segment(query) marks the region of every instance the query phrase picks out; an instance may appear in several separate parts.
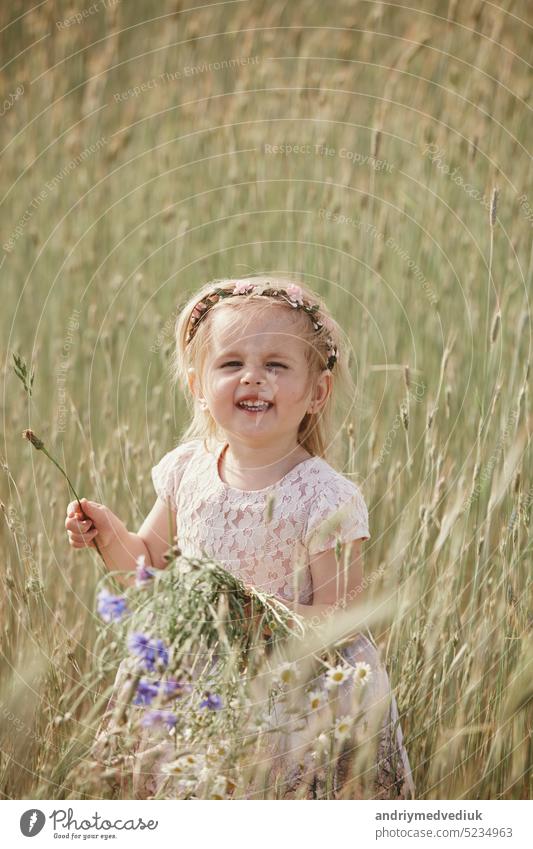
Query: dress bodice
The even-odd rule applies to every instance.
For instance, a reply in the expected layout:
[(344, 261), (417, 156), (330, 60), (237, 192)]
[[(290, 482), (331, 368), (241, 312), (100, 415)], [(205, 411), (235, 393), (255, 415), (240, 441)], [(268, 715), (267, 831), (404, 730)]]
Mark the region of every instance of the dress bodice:
[(184, 556), (216, 559), (221, 565), (244, 581), (272, 594), (305, 604), (312, 603), (313, 591), (309, 556), (333, 548), (338, 540), (343, 543), (362, 538), (369, 539), (368, 511), (359, 487), (334, 469), (322, 457), (310, 457), (295, 466), (276, 483), (259, 490), (247, 491), (228, 486), (219, 475), (219, 458), (227, 443), (220, 443), (215, 452), (208, 451), (202, 439), (181, 444), (167, 453), (151, 471), (156, 494), (176, 511), (178, 544)]

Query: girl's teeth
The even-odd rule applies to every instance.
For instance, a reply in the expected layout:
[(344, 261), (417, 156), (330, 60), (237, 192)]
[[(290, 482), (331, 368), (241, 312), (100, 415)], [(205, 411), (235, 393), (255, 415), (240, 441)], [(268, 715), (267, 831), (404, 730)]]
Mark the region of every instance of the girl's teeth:
[(249, 403), (241, 402), (238, 406), (245, 409), (252, 410), (265, 410), (269, 408), (269, 404), (267, 402), (258, 404)]

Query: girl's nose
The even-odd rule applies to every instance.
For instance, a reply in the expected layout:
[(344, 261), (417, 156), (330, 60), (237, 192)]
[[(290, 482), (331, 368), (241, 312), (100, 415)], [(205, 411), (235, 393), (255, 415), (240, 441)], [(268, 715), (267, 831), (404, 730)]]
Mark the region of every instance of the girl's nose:
[(256, 368), (248, 368), (243, 377), (241, 377), (241, 383), (265, 383), (265, 378), (261, 376), (260, 371)]
[(241, 382), (245, 384), (253, 383), (260, 384), (264, 383), (265, 379), (254, 373), (249, 371), (246, 375), (241, 378)]

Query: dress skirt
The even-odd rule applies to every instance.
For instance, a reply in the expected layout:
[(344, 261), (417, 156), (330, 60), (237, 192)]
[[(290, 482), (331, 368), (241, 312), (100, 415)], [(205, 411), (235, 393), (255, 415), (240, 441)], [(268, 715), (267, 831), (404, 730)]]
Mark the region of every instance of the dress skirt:
[[(273, 705), (272, 718), (281, 730), (274, 738), (269, 748), (273, 763), (268, 782), (274, 794), (268, 798), (300, 799), (415, 799), (415, 788), (410, 763), (404, 743), (397, 705), (387, 673), (371, 635), (359, 633), (354, 639), (336, 650), (352, 668), (361, 661), (369, 665), (371, 673), (364, 684), (351, 677), (338, 687), (334, 715), (339, 719), (349, 716), (355, 717), (350, 734), (346, 739), (340, 738), (331, 756), (327, 751), (320, 760), (316, 755), (317, 737), (326, 726), (317, 711), (303, 710), (293, 721), (283, 703)], [(327, 673), (321, 673), (313, 682), (314, 690), (322, 693), (328, 698)], [(331, 712), (328, 716), (331, 728)]]

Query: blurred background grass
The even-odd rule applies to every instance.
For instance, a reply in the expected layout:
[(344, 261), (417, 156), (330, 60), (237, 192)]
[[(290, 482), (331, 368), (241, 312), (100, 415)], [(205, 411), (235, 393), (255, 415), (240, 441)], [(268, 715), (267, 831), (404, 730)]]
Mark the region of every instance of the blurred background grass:
[[(365, 548), (365, 573), (397, 598), (397, 616), (373, 634), (385, 653), (420, 798), (531, 798), (532, 695), (530, 364), (533, 201), (531, 197), (531, 6), (525, 2), (425, 2), (412, 9), (377, 2), (295, 3), (240, 0), (205, 6), (175, 2), (107, 2), (76, 6), (50, 1), (35, 5), (16, 1), (0, 9), (2, 49), (2, 308), (0, 316), (4, 355), (2, 405), (3, 600), (0, 672), (1, 786), (5, 797), (65, 796), (57, 764), (92, 702), (84, 696), (71, 719), (63, 716), (92, 665), (94, 589), (101, 568), (94, 555), (69, 550), (63, 525), (69, 494), (54, 469), (19, 436), (30, 425), (61, 460), (81, 493), (106, 504), (135, 531), (154, 501), (149, 469), (177, 441), (186, 413), (184, 401), (167, 383), (173, 318), (180, 303), (206, 279), (265, 271), (295, 273), (324, 294), (350, 339), (358, 396), (337, 429), (339, 467), (360, 479), (369, 508), (372, 538)], [(31, 407), (10, 367), (14, 350), (36, 366), (35, 389)]]

